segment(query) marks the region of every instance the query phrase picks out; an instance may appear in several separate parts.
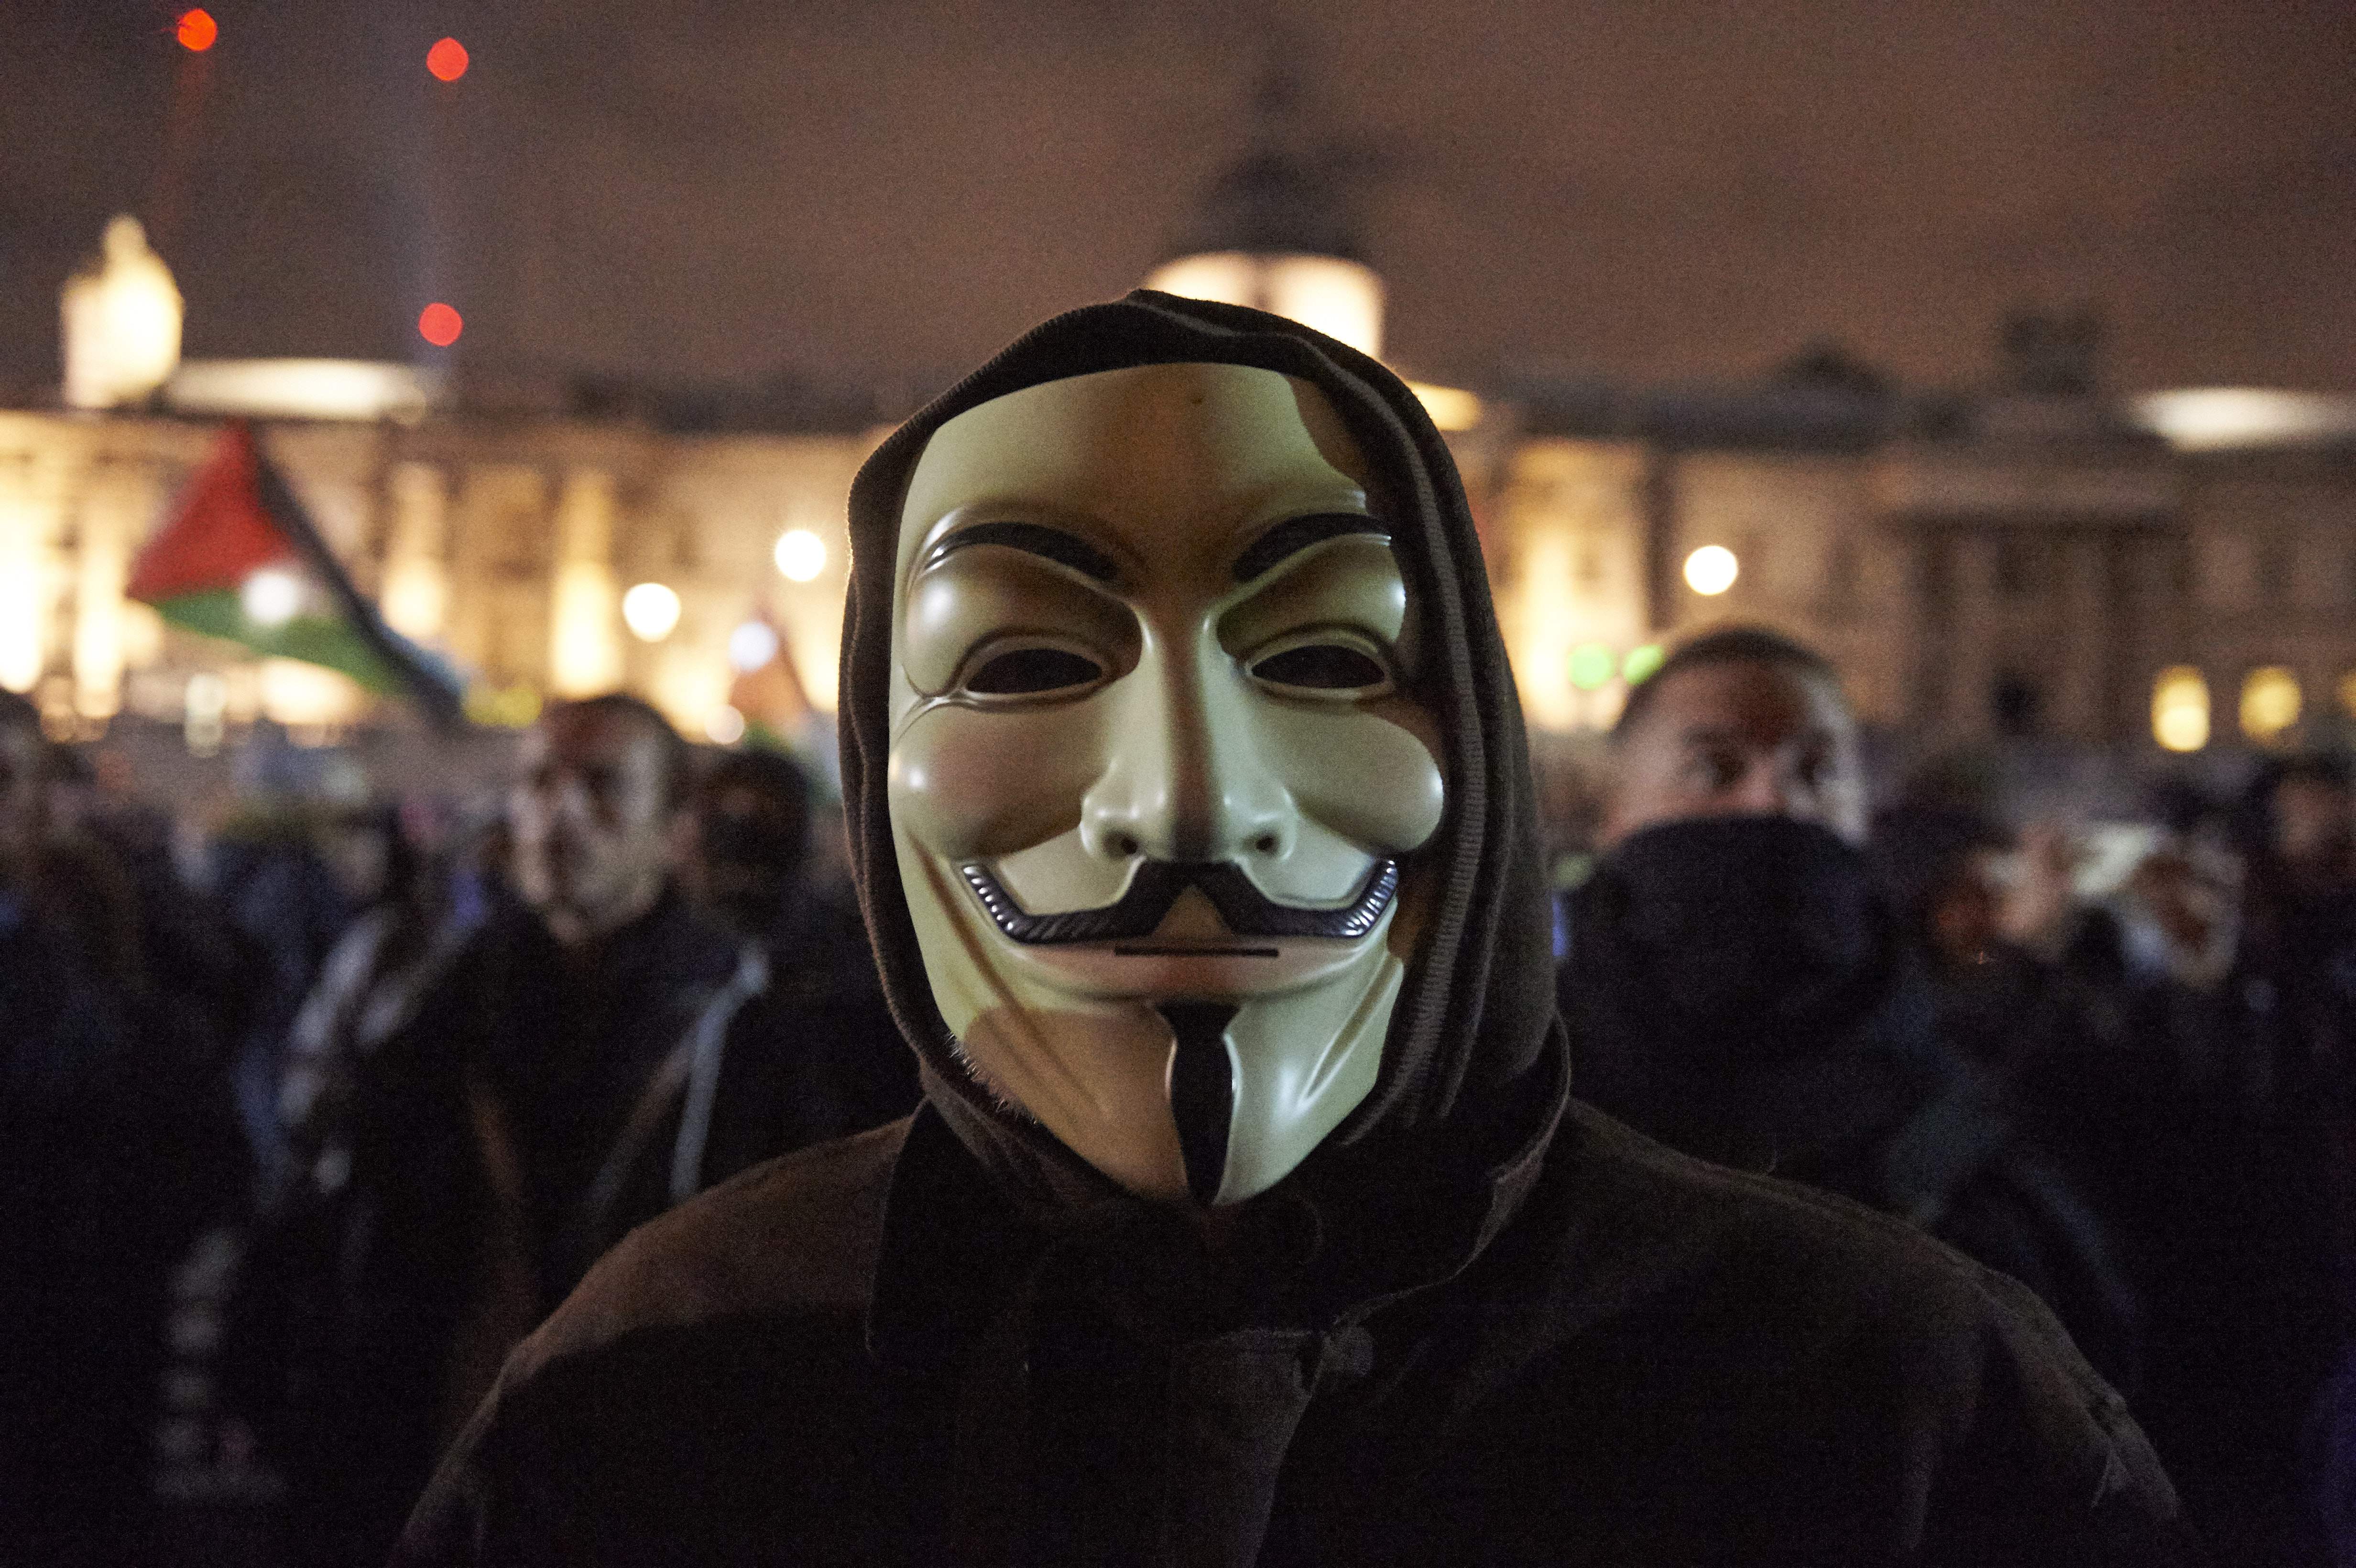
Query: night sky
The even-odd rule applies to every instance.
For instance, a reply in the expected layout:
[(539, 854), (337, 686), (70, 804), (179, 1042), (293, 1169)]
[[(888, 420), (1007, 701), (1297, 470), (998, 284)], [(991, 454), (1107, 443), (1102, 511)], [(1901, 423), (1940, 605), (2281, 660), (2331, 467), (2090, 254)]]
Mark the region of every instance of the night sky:
[[(1096, 0), (488, 0), (447, 4), (216, 0), (221, 41), (199, 59), (170, 41), (176, 6), (145, 0), (0, 0), (0, 381), (19, 394), (55, 378), (57, 286), (115, 209), (148, 215), (188, 299), (188, 354), (417, 356), (416, 312), (437, 296), (466, 313), (463, 367), (487, 379), (596, 373), (665, 381), (749, 380), (792, 370), (825, 382), (925, 389), (1052, 312), (1131, 287), (1248, 138), (1253, 86), (1273, 41), (1305, 76), (1304, 139), (1364, 173), (1368, 250), (1392, 287), (1390, 357), (1427, 376), (1480, 379), (1501, 368), (1596, 373), (1645, 383), (1751, 376), (1824, 337), (1915, 384), (1968, 385), (1987, 375), (1995, 320), (2010, 305), (2093, 304), (2109, 324), (2108, 378), (2120, 389), (2214, 381), (2356, 388), (2356, 7), (2344, 0), (2016, 0), (1965, 5), (1859, 0), (1663, 0), (1594, 5), (1387, 0), (1271, 8)], [(447, 32), (473, 52), (467, 77), (445, 89), (425, 75), (425, 48)]]

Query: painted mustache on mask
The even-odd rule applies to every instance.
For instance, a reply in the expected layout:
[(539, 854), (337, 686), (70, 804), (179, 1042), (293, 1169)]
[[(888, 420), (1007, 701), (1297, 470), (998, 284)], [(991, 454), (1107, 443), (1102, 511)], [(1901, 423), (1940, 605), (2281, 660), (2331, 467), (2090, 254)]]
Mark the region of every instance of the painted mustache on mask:
[(976, 863), (960, 868), (961, 874), (1001, 933), (1016, 943), (1037, 945), (1139, 939), (1153, 933), (1188, 887), (1201, 889), (1230, 932), (1238, 936), (1361, 938), (1372, 931), (1398, 891), (1398, 862), (1387, 859), (1377, 860), (1350, 901), (1337, 907), (1304, 908), (1276, 903), (1258, 891), (1236, 863), (1147, 860), (1139, 866), (1127, 891), (1117, 902), (1093, 909), (1043, 914), (1025, 912), (987, 869)]

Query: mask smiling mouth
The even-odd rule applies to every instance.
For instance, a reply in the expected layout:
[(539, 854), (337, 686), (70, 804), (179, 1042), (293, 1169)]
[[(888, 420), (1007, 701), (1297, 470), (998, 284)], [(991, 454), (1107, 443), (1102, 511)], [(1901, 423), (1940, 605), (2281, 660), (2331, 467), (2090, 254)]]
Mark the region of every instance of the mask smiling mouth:
[[(1399, 877), (1397, 860), (1378, 859), (1350, 900), (1334, 907), (1297, 907), (1275, 902), (1260, 891), (1236, 863), (1148, 860), (1139, 866), (1125, 893), (1114, 903), (1092, 909), (1042, 914), (1025, 912), (987, 868), (976, 862), (960, 867), (960, 874), (998, 928), (1010, 940), (1031, 946), (1106, 942), (1132, 942), (1153, 935), (1178, 900), (1191, 888), (1199, 890), (1213, 905), (1227, 931), (1238, 937), (1356, 939), (1370, 934), (1395, 896)], [(1275, 948), (1187, 944), (1123, 947), (1122, 955), (1280, 956)]]

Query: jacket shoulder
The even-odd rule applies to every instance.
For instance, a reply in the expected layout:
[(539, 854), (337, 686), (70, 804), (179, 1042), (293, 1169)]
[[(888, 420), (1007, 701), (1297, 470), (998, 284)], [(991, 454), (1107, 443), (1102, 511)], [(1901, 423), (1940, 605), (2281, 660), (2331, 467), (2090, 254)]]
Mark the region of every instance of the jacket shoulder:
[(875, 1271), (890, 1177), (911, 1123), (905, 1118), (868, 1132), (812, 1147), (763, 1162), (634, 1231), (599, 1261), (555, 1313), (517, 1349), (503, 1381), (529, 1375), (554, 1360), (594, 1349), (638, 1329), (683, 1327), (723, 1317), (768, 1312), (863, 1310)]
[(1971, 1316), (2027, 1311), (2044, 1319), (2064, 1349), (2068, 1339), (2025, 1287), (1938, 1241), (1913, 1224), (1819, 1188), (1719, 1166), (1675, 1151), (1590, 1106), (1573, 1101), (1550, 1160), (1558, 1205), (1569, 1212), (1611, 1210), (1625, 1218), (1618, 1230), (1633, 1242), (1640, 1232), (1658, 1244), (1646, 1251), (1659, 1266), (1728, 1266), (1772, 1258), (1779, 1272), (1797, 1282), (1847, 1281), (1850, 1306), (1860, 1312), (1892, 1307)]
[[(1900, 1221), (1827, 1192), (1707, 1164), (1664, 1147), (1590, 1108), (1574, 1104), (1534, 1216), (1549, 1277), (1573, 1307), (1558, 1323), (1573, 1341), (1585, 1328), (1603, 1338), (1655, 1319), (1674, 1327), (1684, 1350), (1708, 1342), (1742, 1349), (1707, 1361), (1715, 1381), (1691, 1387), (1655, 1367), (1663, 1387), (1634, 1380), (1624, 1392), (1654, 1409), (1691, 1407), (1701, 1424), (1756, 1424), (1789, 1437), (1808, 1427), (1841, 1435), (1827, 1453), (1871, 1436), (1854, 1455), (1866, 1470), (1887, 1471), (1892, 1539), (1910, 1551), (1963, 1539), (2004, 1544), (1992, 1562), (2032, 1539), (2089, 1541), (2086, 1562), (2126, 1561), (2092, 1544), (2104, 1538), (2161, 1539), (2180, 1529), (2174, 1489), (2123, 1399), (2085, 1360), (2050, 1310), (2027, 1287)], [(2155, 1543), (2152, 1563), (2178, 1560)]]

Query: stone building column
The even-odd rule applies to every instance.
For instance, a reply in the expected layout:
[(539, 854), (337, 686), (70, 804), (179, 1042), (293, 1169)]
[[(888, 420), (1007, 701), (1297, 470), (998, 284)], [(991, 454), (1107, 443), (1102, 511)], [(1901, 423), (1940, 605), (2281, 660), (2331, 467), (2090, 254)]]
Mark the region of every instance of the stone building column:
[(37, 687), (47, 665), (57, 587), (55, 552), (63, 524), (67, 463), (59, 454), (36, 447), (0, 464), (0, 688), (29, 694)]
[(387, 624), (403, 635), (429, 642), (443, 635), (448, 607), (448, 489), (445, 476), (438, 466), (422, 462), (404, 462), (393, 467), (389, 479), (391, 517), (386, 546), (380, 605)]
[(1989, 737), (1995, 729), (1991, 696), (1997, 670), (1995, 655), (1997, 634), (1996, 565), (1998, 543), (1989, 528), (1957, 528), (1948, 539), (1949, 641), (1945, 648), (1928, 650), (1933, 658), (1944, 658), (1949, 675), (1941, 730), (1953, 739), (1974, 742)]
[(611, 475), (598, 470), (577, 470), (565, 476), (555, 515), (556, 553), (551, 603), (550, 688), (557, 696), (581, 697), (613, 689), (621, 680), (623, 667), (618, 633), (618, 595), (612, 562), (616, 492)]
[(2114, 721), (2110, 671), (2115, 657), (2108, 538), (2098, 531), (2057, 539), (2054, 548), (2059, 559), (2060, 609), (2055, 664), (2053, 718), (2058, 733), (2072, 741), (2099, 744), (2109, 739)]
[(80, 507), (74, 575), (74, 613), (71, 655), (75, 712), (84, 720), (104, 721), (120, 710), (124, 667), (123, 592), (133, 550), (143, 537), (155, 500), (153, 477), (145, 465), (118, 461), (102, 464), (92, 471)]

